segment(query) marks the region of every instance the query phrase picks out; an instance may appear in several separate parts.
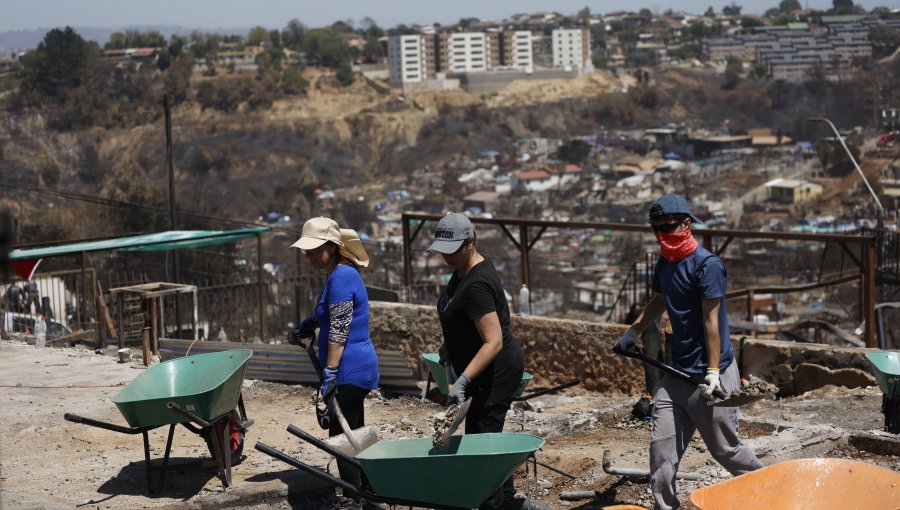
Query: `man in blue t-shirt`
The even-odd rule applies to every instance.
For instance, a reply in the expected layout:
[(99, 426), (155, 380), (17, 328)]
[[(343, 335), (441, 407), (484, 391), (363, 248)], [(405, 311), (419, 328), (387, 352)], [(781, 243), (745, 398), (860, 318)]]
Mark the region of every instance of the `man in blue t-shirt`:
[(654, 400), (650, 451), (651, 487), (655, 502), (654, 510), (667, 510), (681, 507), (675, 491), (675, 476), (681, 459), (695, 431), (699, 432), (711, 455), (734, 476), (764, 467), (753, 452), (739, 438), (737, 408), (707, 406), (717, 388), (729, 394), (740, 387), (740, 378), (729, 334), (725, 300), (727, 277), (723, 261), (698, 244), (691, 232), (691, 224), (700, 221), (691, 211), (687, 201), (679, 195), (664, 195), (654, 202), (649, 210), (649, 223), (657, 238), (662, 253), (655, 267), (652, 284), (655, 295), (616, 345), (623, 350), (632, 349), (641, 332), (666, 311), (672, 327), (671, 364), (701, 381), (699, 387), (680, 378), (664, 375)]

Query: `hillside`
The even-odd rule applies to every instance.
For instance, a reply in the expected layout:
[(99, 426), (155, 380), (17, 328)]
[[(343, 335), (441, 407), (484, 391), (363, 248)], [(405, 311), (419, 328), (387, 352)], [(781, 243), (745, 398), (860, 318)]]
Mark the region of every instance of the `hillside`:
[[(189, 212), (247, 221), (272, 208), (299, 218), (310, 213), (313, 190), (327, 185), (336, 188), (373, 182), (402, 184), (417, 170), (464, 159), (486, 149), (501, 150), (517, 139), (532, 137), (564, 138), (597, 133), (601, 129), (639, 129), (675, 122), (694, 128), (722, 129), (727, 119), (735, 133), (754, 127), (780, 128), (797, 140), (813, 136), (815, 127), (804, 120), (811, 115), (825, 115), (844, 127), (872, 119), (857, 83), (820, 84), (814, 93), (806, 86), (745, 80), (733, 90), (721, 90), (721, 76), (698, 70), (672, 68), (655, 73), (649, 84), (637, 84), (631, 77), (615, 78), (600, 72), (571, 81), (514, 82), (496, 94), (478, 95), (461, 92), (386, 92), (359, 79), (351, 87), (339, 88), (331, 74), (308, 71), (310, 83), (306, 96), (279, 100), (268, 110), (224, 113), (189, 104), (173, 111), (174, 161), (179, 207)], [(163, 121), (122, 129), (96, 129), (67, 133), (48, 131), (39, 112), (10, 116), (0, 128), (0, 172), (8, 178), (110, 199), (167, 207), (167, 169)], [(13, 196), (4, 187), (3, 199), (25, 223), (35, 222), (36, 227), (23, 229), (24, 242), (50, 238), (71, 238), (145, 230), (165, 220), (165, 215), (99, 213), (83, 204), (29, 196), (29, 201)], [(72, 225), (64, 218), (83, 210), (93, 212)], [(50, 201), (67, 208), (66, 213), (46, 207)]]

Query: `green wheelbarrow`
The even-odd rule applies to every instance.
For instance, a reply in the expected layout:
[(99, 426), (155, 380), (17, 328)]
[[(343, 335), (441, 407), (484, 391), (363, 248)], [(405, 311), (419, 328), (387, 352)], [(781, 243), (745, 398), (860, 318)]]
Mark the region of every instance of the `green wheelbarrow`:
[[(452, 382), (448, 380), (447, 372), (444, 367), (440, 362), (438, 353), (425, 353), (422, 357), (429, 370), (429, 374), (423, 394), (424, 399), (430, 391), (432, 380), (441, 395), (445, 396), (449, 393), (449, 389)], [(539, 396), (555, 392), (579, 384), (580, 380), (574, 380), (549, 388), (543, 389), (524, 395), (524, 391), (534, 376), (528, 372), (524, 372), (520, 383), (513, 396), (513, 401), (524, 401)]]
[(872, 367), (880, 388), (883, 393), (882, 410), (885, 416), (885, 431), (892, 433), (900, 433), (900, 351), (882, 351), (878, 352), (869, 352), (864, 354)]
[(354, 457), (350, 457), (291, 424), (286, 430), (307, 442), (346, 462), (366, 475), (372, 489), (354, 485), (260, 442), (255, 445), (256, 449), (343, 489), (374, 503), (452, 510), (477, 508), (508, 478), (543, 445), (544, 439), (533, 435), (518, 433), (491, 433), (453, 436), (448, 446), (440, 450), (434, 448), (431, 437), (380, 441), (368, 447)]
[[(92, 419), (69, 413), (63, 415), (66, 420), (126, 434), (141, 434), (143, 439), (148, 489), (151, 493), (156, 492), (152, 480), (151, 470), (160, 468), (161, 474), (157, 489), (162, 487), (171, 449), (175, 427), (180, 424), (204, 439), (226, 487), (231, 484), (231, 466), (239, 463), (242, 458), (245, 431), (253, 424), (253, 420), (247, 418), (241, 392), (247, 362), (253, 354), (252, 350), (240, 349), (189, 356), (166, 361), (148, 369), (119, 391), (112, 399), (128, 424), (124, 426)], [(148, 431), (169, 424), (168, 436), (162, 467), (152, 467), (149, 451)]]

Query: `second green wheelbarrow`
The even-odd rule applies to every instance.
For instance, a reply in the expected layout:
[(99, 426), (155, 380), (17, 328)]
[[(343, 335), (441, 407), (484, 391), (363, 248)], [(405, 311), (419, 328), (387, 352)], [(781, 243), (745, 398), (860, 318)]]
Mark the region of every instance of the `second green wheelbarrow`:
[[(143, 438), (148, 488), (149, 492), (155, 492), (151, 474), (151, 469), (161, 469), (159, 488), (163, 484), (176, 425), (180, 424), (204, 439), (226, 486), (231, 484), (231, 466), (241, 461), (245, 432), (254, 422), (247, 418), (241, 392), (247, 362), (253, 354), (251, 350), (239, 349), (189, 356), (166, 361), (148, 369), (119, 391), (112, 399), (127, 422), (129, 427), (92, 419), (69, 413), (64, 414), (65, 420), (128, 434), (141, 434)], [(168, 438), (161, 468), (152, 468), (149, 452), (148, 431), (169, 424)]]
[(453, 436), (448, 446), (440, 450), (434, 448), (431, 437), (380, 441), (368, 447), (353, 458), (346, 455), (291, 424), (289, 432), (353, 466), (365, 474), (371, 485), (371, 489), (356, 486), (260, 442), (256, 442), (256, 449), (287, 463), (343, 489), (374, 503), (453, 510), (477, 508), (508, 478), (543, 445), (544, 439), (533, 435), (517, 433), (490, 433)]
[(872, 366), (875, 377), (883, 394), (882, 409), (885, 419), (885, 431), (892, 433), (900, 433), (900, 351), (882, 351), (878, 352), (869, 352), (864, 355)]
[[(428, 395), (431, 387), (431, 382), (434, 381), (437, 388), (441, 395), (446, 396), (453, 381), (449, 381), (445, 368), (440, 362), (438, 353), (425, 353), (422, 357), (429, 369), (429, 374), (423, 394), (423, 398)], [(539, 396), (551, 393), (579, 384), (580, 380), (575, 380), (555, 386), (537, 391), (524, 395), (524, 391), (534, 376), (528, 372), (524, 372), (520, 383), (513, 396), (513, 401), (521, 401), (530, 399)]]

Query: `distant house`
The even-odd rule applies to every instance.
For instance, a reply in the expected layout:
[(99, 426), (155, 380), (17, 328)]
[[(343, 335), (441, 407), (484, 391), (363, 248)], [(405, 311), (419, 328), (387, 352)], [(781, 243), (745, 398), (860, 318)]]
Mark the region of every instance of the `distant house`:
[(517, 172), (512, 175), (512, 187), (515, 189), (524, 189), (530, 192), (541, 191), (545, 191), (554, 187), (558, 183), (558, 178), (554, 179), (552, 174), (545, 170), (542, 169), (538, 170), (530, 170)]
[(495, 205), (498, 200), (498, 193), (493, 191), (478, 191), (464, 197), (463, 202), (463, 206), (465, 210), (476, 209), (482, 212), (488, 212), (496, 209)]
[(140, 66), (147, 63), (154, 64), (158, 60), (159, 48), (126, 48), (128, 49), (104, 50), (104, 58), (117, 63), (117, 66), (131, 65)]
[(765, 183), (769, 199), (772, 201), (783, 204), (797, 204), (806, 202), (823, 194), (823, 186), (808, 181), (778, 178)]

